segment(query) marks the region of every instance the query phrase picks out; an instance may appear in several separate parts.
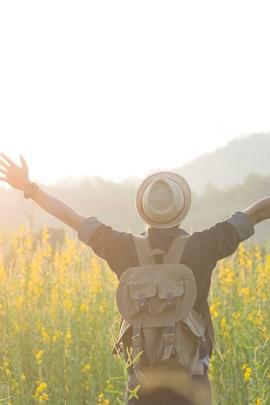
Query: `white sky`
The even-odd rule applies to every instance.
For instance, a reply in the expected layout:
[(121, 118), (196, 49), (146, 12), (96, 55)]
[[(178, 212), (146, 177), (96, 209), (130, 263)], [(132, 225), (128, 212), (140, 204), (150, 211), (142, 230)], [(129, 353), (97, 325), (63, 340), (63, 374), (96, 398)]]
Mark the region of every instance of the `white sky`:
[(179, 166), (205, 152), (211, 151), (239, 135), (270, 131), (270, 51), (270, 26), (269, 21), (270, 3), (266, 1), (217, 1), (160, 1), (156, 0), (62, 1), (53, 0), (15, 1), (0, 1), (0, 149), (15, 159), (21, 152), (28, 159), (33, 179), (50, 183), (66, 176), (99, 175), (111, 179), (120, 180), (130, 176), (142, 176), (153, 170)]

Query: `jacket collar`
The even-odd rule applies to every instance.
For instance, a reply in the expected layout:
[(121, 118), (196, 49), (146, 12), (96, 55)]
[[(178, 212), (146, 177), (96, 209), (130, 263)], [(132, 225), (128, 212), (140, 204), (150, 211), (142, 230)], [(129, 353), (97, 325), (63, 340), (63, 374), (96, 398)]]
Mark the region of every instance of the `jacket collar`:
[(183, 229), (178, 227), (168, 228), (158, 228), (148, 227), (143, 234), (150, 237), (154, 237), (156, 236), (164, 238), (168, 238), (180, 236), (185, 236), (189, 235), (189, 233)]

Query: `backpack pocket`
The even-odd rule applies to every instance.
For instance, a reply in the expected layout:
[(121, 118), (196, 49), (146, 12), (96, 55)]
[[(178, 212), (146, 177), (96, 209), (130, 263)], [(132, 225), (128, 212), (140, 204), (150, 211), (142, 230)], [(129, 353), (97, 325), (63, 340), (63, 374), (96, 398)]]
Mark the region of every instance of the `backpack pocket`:
[(134, 313), (137, 313), (141, 311), (146, 310), (151, 313), (151, 298), (155, 297), (157, 293), (157, 285), (154, 283), (147, 282), (145, 283), (128, 284), (129, 292), (130, 296), (135, 304), (136, 308), (136, 312)]
[(175, 282), (167, 282), (159, 283), (158, 286), (158, 299), (155, 305), (155, 313), (159, 314), (166, 310), (166, 308), (172, 308), (171, 303), (172, 305), (175, 301), (180, 299), (184, 294), (184, 285), (183, 281), (179, 281)]
[(199, 338), (200, 339), (204, 339), (205, 333), (205, 324), (203, 320), (200, 316), (200, 315), (195, 312), (196, 311), (191, 311), (189, 315), (185, 317), (182, 321), (189, 329), (195, 337)]
[(176, 334), (176, 351), (179, 362), (192, 374), (204, 374), (204, 369), (202, 363), (200, 363), (199, 358), (201, 344), (205, 341), (205, 327), (203, 319), (195, 311), (191, 311), (189, 315), (187, 316), (181, 321), (177, 323)]

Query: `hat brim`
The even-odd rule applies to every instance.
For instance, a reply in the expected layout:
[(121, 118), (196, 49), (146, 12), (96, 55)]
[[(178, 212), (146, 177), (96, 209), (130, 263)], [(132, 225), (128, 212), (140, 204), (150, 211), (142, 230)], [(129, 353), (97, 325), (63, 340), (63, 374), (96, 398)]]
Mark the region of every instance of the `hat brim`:
[[(145, 222), (151, 226), (157, 228), (170, 228), (179, 225), (183, 220), (187, 214), (190, 208), (191, 202), (191, 191), (189, 186), (186, 180), (180, 175), (176, 173), (170, 172), (157, 172), (147, 177), (142, 183), (139, 188), (137, 192), (136, 199), (136, 207), (139, 214), (143, 220)], [(155, 222), (149, 218), (146, 214), (143, 209), (142, 202), (144, 193), (146, 189), (150, 183), (158, 179), (168, 179), (173, 181), (178, 184), (182, 191), (185, 197), (184, 200), (184, 205), (182, 209), (178, 215), (170, 221), (165, 223), (159, 223)]]

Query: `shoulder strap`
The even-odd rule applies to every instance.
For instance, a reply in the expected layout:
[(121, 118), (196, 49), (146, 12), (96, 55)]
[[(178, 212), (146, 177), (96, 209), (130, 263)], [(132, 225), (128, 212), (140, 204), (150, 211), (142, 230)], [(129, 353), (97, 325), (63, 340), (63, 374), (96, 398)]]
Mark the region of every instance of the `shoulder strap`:
[(167, 263), (180, 263), (185, 249), (187, 243), (190, 237), (188, 234), (187, 236), (183, 236), (177, 237), (173, 240), (171, 245), (167, 254)]
[(133, 239), (138, 259), (139, 263), (139, 265), (143, 266), (146, 265), (155, 264), (155, 260), (152, 254), (148, 238), (143, 236), (133, 235)]
[[(155, 257), (158, 253), (165, 254), (162, 250), (157, 249), (151, 250), (148, 238), (143, 236), (133, 235), (133, 239), (138, 259), (140, 266), (147, 265), (156, 264)], [(185, 248), (190, 236), (182, 236), (178, 237), (173, 240), (168, 252), (165, 256), (165, 262), (170, 263), (180, 263), (184, 252)]]

